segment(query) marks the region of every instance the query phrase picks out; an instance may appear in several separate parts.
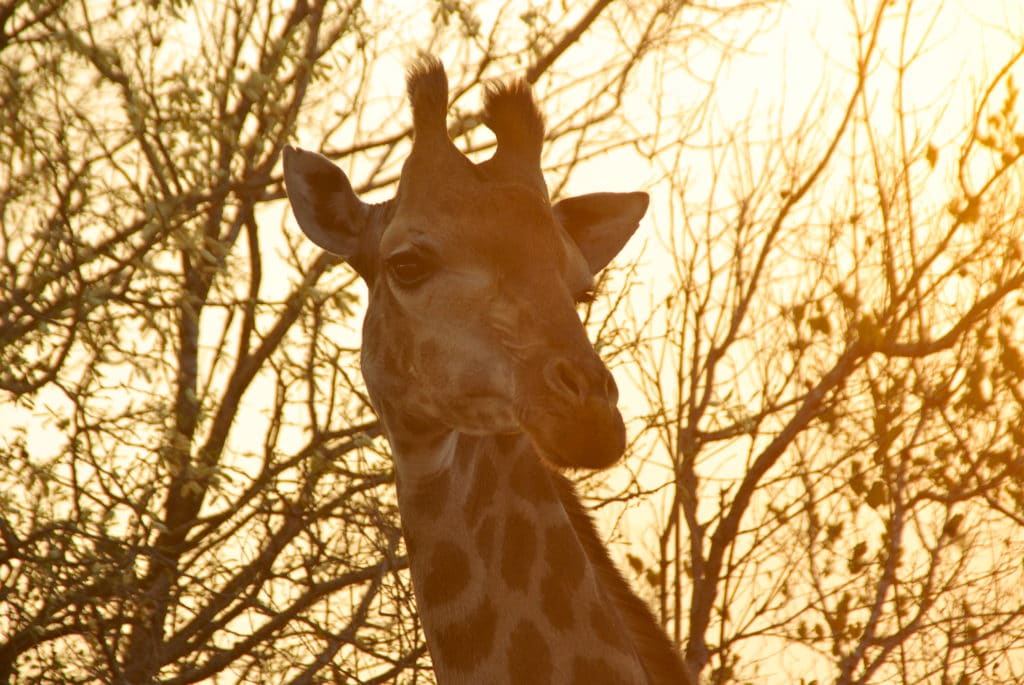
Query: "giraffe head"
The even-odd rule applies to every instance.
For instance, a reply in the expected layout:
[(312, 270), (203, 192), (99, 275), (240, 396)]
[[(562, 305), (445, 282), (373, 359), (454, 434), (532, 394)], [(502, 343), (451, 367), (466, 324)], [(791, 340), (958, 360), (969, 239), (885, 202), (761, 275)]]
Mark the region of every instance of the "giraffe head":
[(409, 71), (408, 88), (414, 119), (414, 141), (393, 199), (373, 206), (358, 199), (344, 173), (322, 155), (289, 147), (284, 148), (284, 179), (294, 215), (305, 234), (320, 247), (347, 260), (369, 286), (369, 298), (363, 334), (362, 368), (371, 398), (389, 431), (430, 432), (432, 428), (473, 434), (526, 433), (544, 459), (555, 466), (602, 468), (614, 463), (624, 452), (625, 435), (615, 382), (588, 340), (575, 305), (589, 294), (597, 275), (631, 237), (648, 205), (646, 193), (597, 193), (550, 202), (540, 166), (544, 124), (527, 85), (519, 81), (489, 88), (485, 93), (484, 120), (498, 140), (493, 157), (477, 165), (460, 153), (446, 134), (447, 80), (440, 62), (427, 58)]

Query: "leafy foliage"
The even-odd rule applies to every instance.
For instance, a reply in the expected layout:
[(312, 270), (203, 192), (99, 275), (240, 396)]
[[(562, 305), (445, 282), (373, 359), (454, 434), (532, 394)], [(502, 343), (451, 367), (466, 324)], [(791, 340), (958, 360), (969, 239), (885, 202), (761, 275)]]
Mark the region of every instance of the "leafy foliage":
[[(522, 21), (512, 7), (495, 6), (500, 18), (486, 26), (467, 2), (367, 8), (361, 2), (15, 2), (0, 7), (0, 381), (4, 430), (0, 439), (0, 682), (193, 682), (224, 677), (234, 682), (423, 682), (431, 673), (412, 603), (386, 448), (362, 391), (357, 366), (359, 295), (351, 272), (311, 247), (287, 223), (278, 161), (282, 146), (296, 139), (350, 165), (362, 193), (391, 193), (409, 140), (399, 66), (420, 50), (441, 52), (461, 80), (453, 91), (460, 145), (474, 153), (490, 146), (468, 101), (487, 80), (525, 69), (515, 55), (531, 54), (531, 80), (560, 80), (582, 92), (581, 110), (557, 120), (550, 142), (564, 151), (558, 174), (567, 179), (576, 159), (609, 147), (593, 130), (620, 117), (617, 107), (598, 106), (604, 92), (622, 89), (646, 45), (637, 26), (665, 38), (691, 31), (674, 7), (612, 8), (601, 2), (582, 14), (557, 5), (535, 7), (544, 23)], [(615, 49), (588, 69), (559, 72), (564, 57), (591, 25), (619, 26)], [(406, 34), (420, 37), (416, 46), (403, 45)]]

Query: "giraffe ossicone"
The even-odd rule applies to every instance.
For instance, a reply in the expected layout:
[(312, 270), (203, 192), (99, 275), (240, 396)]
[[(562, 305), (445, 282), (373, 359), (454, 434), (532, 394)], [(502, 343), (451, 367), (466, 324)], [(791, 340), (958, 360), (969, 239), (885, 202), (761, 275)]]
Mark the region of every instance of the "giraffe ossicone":
[(293, 212), (301, 228), (315, 244), (347, 260), (369, 286), (360, 362), (369, 394), (392, 447), (400, 507), (417, 605), (439, 683), (625, 684), (690, 682), (678, 653), (651, 613), (616, 569), (562, 468), (604, 469), (622, 457), (626, 440), (615, 381), (587, 338), (574, 304), (593, 288), (594, 279), (633, 234), (648, 205), (646, 193), (596, 193), (550, 202), (540, 165), (544, 126), (528, 85), (521, 81), (491, 86), (484, 91), (484, 123), (496, 134), (496, 153), (483, 163), (472, 163), (447, 137), (447, 78), (439, 61), (426, 57), (410, 70), (407, 82), (415, 136), (393, 199), (376, 205), (360, 201), (342, 170), (318, 153), (285, 147), (284, 178)]

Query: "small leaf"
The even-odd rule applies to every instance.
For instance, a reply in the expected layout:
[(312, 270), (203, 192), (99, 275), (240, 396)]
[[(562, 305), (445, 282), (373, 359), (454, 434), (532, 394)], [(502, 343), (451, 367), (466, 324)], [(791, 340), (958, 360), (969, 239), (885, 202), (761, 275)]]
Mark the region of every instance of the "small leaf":
[(964, 515), (958, 513), (949, 519), (943, 527), (943, 533), (950, 537), (957, 537), (959, 534), (959, 529), (963, 521)]
[(1016, 378), (1020, 378), (1024, 377), (1024, 357), (1007, 339), (1003, 344), (1000, 354), (1000, 360), (1004, 369), (1010, 372), (1011, 376)]
[(958, 214), (958, 220), (965, 224), (972, 224), (977, 222), (981, 218), (980, 203), (980, 199), (977, 195), (969, 198), (966, 207)]
[(660, 587), (662, 579), (662, 574), (652, 569), (648, 569), (645, 574), (645, 579), (648, 584), (653, 588)]
[(848, 571), (855, 574), (860, 572), (867, 566), (867, 562), (864, 558), (868, 550), (867, 543), (863, 542), (858, 542), (853, 549), (852, 554), (847, 564)]
[(835, 291), (845, 309), (852, 311), (857, 311), (861, 305), (859, 298), (854, 294), (848, 292), (840, 286)]
[(855, 324), (855, 329), (859, 339), (868, 350), (878, 350), (884, 343), (884, 333), (879, 325), (871, 315), (866, 315), (858, 318)]
[(930, 168), (934, 168), (937, 162), (939, 152), (937, 147), (933, 144), (929, 143), (926, 150), (925, 156)]
[(808, 324), (812, 331), (819, 332), (827, 336), (831, 331), (831, 325), (827, 316), (823, 314), (808, 319)]
[(855, 494), (862, 495), (867, 492), (867, 487), (864, 475), (861, 471), (860, 462), (855, 460), (851, 465), (851, 470), (850, 485)]
[(876, 509), (885, 504), (887, 497), (885, 487), (882, 481), (875, 481), (872, 485), (868, 493), (865, 501), (871, 508)]
[(790, 309), (790, 313), (794, 322), (797, 324), (801, 323), (805, 315), (806, 309), (806, 303), (795, 305)]

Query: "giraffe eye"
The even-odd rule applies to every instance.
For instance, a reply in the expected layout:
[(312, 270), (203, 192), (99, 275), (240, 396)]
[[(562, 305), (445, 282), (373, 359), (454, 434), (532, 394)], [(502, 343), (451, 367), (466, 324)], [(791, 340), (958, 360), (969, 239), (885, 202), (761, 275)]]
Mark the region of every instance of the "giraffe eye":
[(393, 280), (402, 288), (412, 288), (422, 283), (432, 273), (432, 267), (429, 261), (414, 251), (406, 251), (395, 254), (387, 260), (386, 267)]

